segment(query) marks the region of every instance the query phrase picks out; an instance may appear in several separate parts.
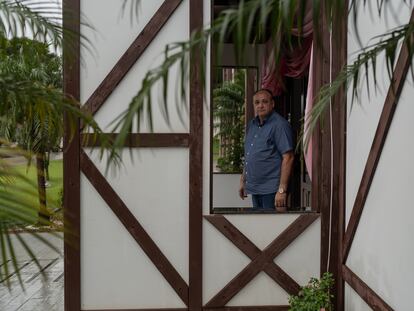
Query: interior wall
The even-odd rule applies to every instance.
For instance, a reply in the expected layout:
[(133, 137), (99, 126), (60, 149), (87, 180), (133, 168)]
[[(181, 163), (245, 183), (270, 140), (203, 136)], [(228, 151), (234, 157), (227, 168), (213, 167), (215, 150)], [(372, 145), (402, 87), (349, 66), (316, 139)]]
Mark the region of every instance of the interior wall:
[[(411, 287), (411, 280), (414, 276), (412, 264), (414, 260), (414, 248), (411, 240), (414, 232), (412, 201), (410, 181), (414, 173), (412, 161), (414, 154), (414, 144), (410, 136), (414, 131), (414, 127), (411, 118), (414, 112), (412, 101), (414, 94), (413, 82), (410, 76), (406, 82), (388, 134), (354, 240), (346, 265), (355, 273), (388, 304), (396, 310), (408, 311), (412, 310)], [(377, 73), (379, 89), (376, 93), (372, 82), (370, 86), (370, 96), (365, 85), (360, 93), (361, 105), (351, 102), (352, 95), (348, 93), (348, 104), (347, 147), (346, 220), (348, 222), (362, 175), (390, 82), (387, 73), (383, 54), (378, 62)], [(397, 13), (393, 15), (390, 10), (384, 10), (381, 17), (377, 17), (376, 3), (371, 4), (371, 14), (367, 5), (357, 20), (357, 27), (362, 41), (365, 45), (373, 37), (408, 21), (411, 13), (411, 8), (402, 1), (393, 1), (392, 5)], [(355, 51), (359, 50), (352, 19), (349, 20), (348, 52), (348, 64), (353, 59)], [(347, 286), (346, 291), (346, 310), (365, 310), (355, 292)]]
[(235, 67), (239, 66), (254, 67), (258, 67), (258, 84), (261, 85), (262, 70), (261, 61), (265, 54), (265, 45), (263, 44), (250, 45), (246, 47), (246, 51), (242, 58), (241, 64), (236, 62), (236, 58), (234, 52), (234, 45), (230, 43), (224, 43), (222, 49), (222, 53), (221, 58), (216, 60), (216, 66), (222, 66)]

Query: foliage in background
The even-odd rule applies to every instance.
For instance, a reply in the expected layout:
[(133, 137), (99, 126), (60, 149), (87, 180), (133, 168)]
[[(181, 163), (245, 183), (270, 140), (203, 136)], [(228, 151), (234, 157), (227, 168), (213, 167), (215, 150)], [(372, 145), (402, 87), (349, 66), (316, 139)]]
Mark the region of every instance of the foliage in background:
[(243, 165), (242, 161), (243, 153), (244, 132), (245, 124), (245, 77), (246, 73), (245, 70), (237, 70), (234, 77), (234, 81), (224, 81), (222, 85), (213, 90), (213, 103), (214, 125), (217, 130), (216, 137), (220, 143), (221, 155), (217, 160), (217, 167), (223, 172), (231, 173), (236, 172), (241, 172)]
[(322, 308), (325, 308), (326, 311), (331, 311), (333, 310), (331, 290), (333, 286), (334, 282), (333, 277), (331, 273), (325, 272), (321, 279), (312, 278), (307, 285), (302, 287), (298, 295), (296, 296), (294, 295), (289, 297), (290, 311), (318, 311)]
[[(61, 49), (63, 45), (63, 35), (65, 35), (65, 55), (70, 57), (75, 50), (77, 36), (82, 37), (82, 45), (90, 51), (89, 41), (79, 34), (62, 26), (62, 10), (54, 1), (10, 0), (0, 0), (0, 48), (1, 52), (0, 77), (0, 117), (4, 123), (2, 145), (0, 149), (0, 278), (6, 286), (10, 286), (8, 275), (15, 274), (23, 288), (19, 267), (15, 253), (16, 242), (22, 246), (41, 271), (41, 266), (30, 247), (22, 236), (16, 233), (14, 241), (10, 236), (10, 229), (17, 225), (36, 222), (38, 206), (33, 206), (33, 200), (38, 198), (36, 184), (5, 161), (3, 157), (27, 156), (27, 152), (21, 148), (13, 146), (7, 138), (11, 138), (22, 127), (27, 126), (26, 121), (30, 124), (26, 135), (38, 138), (47, 136), (51, 138), (54, 134), (50, 130), (57, 127), (56, 121), (60, 123), (58, 128), (62, 128), (62, 116), (66, 114), (67, 126), (67, 136), (69, 140), (73, 137), (75, 126), (80, 119), (88, 130), (93, 131), (104, 145), (101, 151), (111, 143), (90, 115), (82, 111), (77, 101), (63, 93), (61, 87), (52, 82), (48, 84), (44, 82), (42, 75), (45, 69), (35, 65), (29, 73), (25, 68), (37, 57), (29, 55), (24, 62), (20, 59), (10, 59), (8, 55), (13, 49), (8, 41), (17, 42), (21, 38), (31, 38), (55, 49)], [(79, 23), (79, 17), (69, 10), (65, 11), (66, 24)], [(31, 235), (58, 252), (60, 252), (47, 239), (31, 231)], [(34, 138), (30, 144), (30, 149), (39, 147), (44, 144)], [(15, 52), (22, 52), (21, 45)], [(1, 264), (7, 262), (11, 264)]]
[[(21, 230), (28, 225), (43, 229), (42, 227), (38, 227), (37, 221), (38, 213), (38, 199), (36, 191), (34, 191), (33, 187), (37, 182), (37, 168), (33, 165), (29, 167), (23, 163), (14, 165), (13, 163), (12, 169), (17, 173), (27, 178), (28, 183), (24, 183), (19, 179), (15, 179), (10, 181), (9, 191), (10, 195), (18, 196), (29, 204), (34, 207), (30, 211), (33, 217), (31, 222), (22, 221), (17, 219), (13, 220), (15, 224), (14, 228)], [(55, 212), (60, 210), (62, 197), (60, 191), (62, 190), (63, 182), (63, 165), (62, 160), (52, 160), (50, 163), (50, 183), (47, 189), (46, 198), (47, 198), (48, 206), (52, 214), (53, 219), (55, 219)], [(57, 224), (49, 224), (53, 226)], [(15, 190), (16, 187), (19, 191)]]
[[(48, 170), (47, 161), (49, 153), (59, 148), (63, 135), (63, 111), (45, 111), (32, 105), (27, 112), (24, 106), (21, 106), (19, 101), (15, 101), (7, 110), (0, 109), (0, 136), (12, 142), (17, 142), (18, 146), (26, 151), (27, 161), (30, 166), (32, 159), (32, 155), (36, 155), (37, 178), (39, 201), (39, 217), (49, 219), (50, 213), (47, 208), (46, 191), (46, 174)], [(26, 80), (43, 87), (61, 90), (63, 74), (61, 57), (50, 52), (47, 44), (25, 38), (14, 38), (10, 40), (3, 37), (0, 41), (0, 72), (7, 74), (17, 81)]]

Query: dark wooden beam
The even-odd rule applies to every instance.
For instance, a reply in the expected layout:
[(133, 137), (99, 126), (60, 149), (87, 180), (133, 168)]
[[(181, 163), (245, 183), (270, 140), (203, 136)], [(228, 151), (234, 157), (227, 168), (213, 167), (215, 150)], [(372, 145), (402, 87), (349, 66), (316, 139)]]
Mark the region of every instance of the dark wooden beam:
[(375, 311), (393, 311), (394, 309), (392, 308), (383, 300), (365, 283), (353, 272), (345, 265), (343, 265), (343, 278), (364, 301)]
[[(201, 62), (204, 61), (199, 50), (195, 47), (194, 52), (190, 52), (190, 90), (189, 94), (190, 102), (190, 135), (189, 158), (189, 259), (189, 311), (202, 311), (202, 251), (203, 245), (202, 233), (203, 187), (203, 106), (204, 108), (203, 83), (204, 79), (201, 75)], [(203, 12), (204, 0), (192, 0), (189, 4), (189, 28), (191, 33), (203, 28)]]
[[(134, 148), (137, 147), (143, 148), (150, 147), (154, 148), (163, 147), (189, 147), (189, 134), (185, 133), (132, 133), (127, 136), (124, 147)], [(93, 133), (81, 134), (81, 143), (83, 147), (101, 147), (101, 141)], [(106, 134), (110, 141), (115, 141), (117, 134), (109, 133)]]
[[(227, 238), (247, 256), (253, 261), (258, 256), (262, 254), (262, 251), (256, 246), (227, 219), (224, 216), (218, 215), (203, 216), (207, 220), (220, 232)], [(276, 264), (271, 260), (269, 260), (263, 271), (267, 274), (288, 293), (291, 295), (297, 295), (300, 289), (299, 284), (294, 280)]]
[[(326, 159), (327, 151), (329, 151), (329, 139), (327, 132), (326, 122), (323, 124), (317, 124), (312, 134), (312, 165), (311, 188), (311, 206), (312, 210), (321, 213), (321, 253), (320, 268), (321, 272), (326, 271), (328, 250), (328, 240), (327, 235), (329, 231), (329, 226), (327, 221), (329, 218), (326, 207), (329, 202), (329, 184), (327, 185), (327, 178), (326, 168), (330, 168), (330, 158)], [(321, 14), (321, 19), (318, 24), (319, 28), (315, 32), (313, 46), (313, 74), (312, 76), (313, 82), (312, 88), (314, 100), (321, 87), (330, 82), (330, 35), (325, 14)], [(323, 12), (324, 1), (321, 1), (321, 12)], [(324, 120), (330, 120), (325, 117)]]
[[(332, 289), (334, 310), (339, 311), (344, 311), (344, 281), (342, 278), (342, 244), (345, 227), (345, 222), (346, 172), (346, 127), (347, 95), (345, 87), (342, 87), (332, 99), (332, 138), (333, 143), (332, 154), (333, 165), (332, 166), (332, 197), (331, 240), (330, 263), (328, 269), (333, 275), (335, 281)], [(348, 15), (343, 13), (343, 10), (337, 10), (334, 14), (334, 18), (332, 22), (332, 38), (331, 42), (332, 46), (332, 53), (331, 70), (332, 79), (336, 79), (347, 62), (348, 53), (347, 49), (348, 31)], [(348, 8), (348, 1), (344, 1), (344, 6)]]
[(189, 309), (181, 308), (151, 308), (149, 309), (96, 309), (90, 310), (92, 309), (84, 310), (85, 311), (186, 311)]
[[(406, 41), (404, 42), (397, 60), (383, 108), (365, 167), (354, 203), (352, 211), (344, 239), (343, 246), (343, 257), (342, 261), (345, 265), (363, 210), (376, 170), (387, 136), (404, 84), (411, 62), (411, 58)], [(414, 9), (410, 19), (410, 23), (414, 22)]]
[(188, 291), (189, 289), (186, 283), (166, 257), (154, 242), (149, 235), (134, 216), (122, 200), (110, 185), (105, 178), (95, 166), (83, 150), (81, 153), (81, 170), (114, 213), (149, 258), (186, 305), (188, 305)]
[(123, 55), (98, 87), (89, 98), (83, 107), (84, 110), (92, 115), (96, 113), (110, 95), (140, 57), (156, 36), (182, 1), (183, 0), (165, 0), (158, 10)]
[(262, 254), (258, 256), (248, 265), (206, 304), (205, 307), (210, 308), (223, 307), (245, 286), (261, 271), (267, 266), (269, 261), (272, 260), (282, 252), (293, 241), (311, 225), (320, 215), (315, 214), (311, 214), (307, 215), (301, 215), (291, 224), (272, 242), (263, 250)]
[[(80, 149), (79, 120), (71, 124), (74, 120), (65, 115), (64, 118), (64, 148), (63, 165), (64, 187), (65, 191), (64, 200), (64, 224), (65, 228), (64, 239), (64, 307), (66, 311), (79, 311), (81, 304), (81, 281), (80, 258), (80, 240), (81, 236), (80, 227), (80, 162), (79, 153)], [(79, 36), (80, 30), (80, 0), (63, 0), (63, 27), (70, 32), (64, 32), (63, 65), (63, 87), (65, 94), (78, 101), (80, 97), (80, 40)]]
[[(320, 270), (322, 275), (328, 268), (328, 262), (330, 262), (330, 228), (331, 214), (331, 188), (331, 168), (333, 165), (331, 155), (331, 138), (330, 115), (329, 108), (323, 114), (323, 122), (319, 122), (318, 126), (314, 133), (313, 152), (312, 187), (312, 209), (321, 213), (321, 237), (320, 260)], [(318, 31), (315, 32), (314, 49), (313, 53), (314, 61), (314, 91), (313, 95), (315, 99), (321, 87), (322, 87), (330, 82), (331, 74), (331, 57), (330, 53), (331, 37), (329, 23), (325, 14), (321, 14)], [(325, 12), (325, 2), (321, 1), (321, 12)]]

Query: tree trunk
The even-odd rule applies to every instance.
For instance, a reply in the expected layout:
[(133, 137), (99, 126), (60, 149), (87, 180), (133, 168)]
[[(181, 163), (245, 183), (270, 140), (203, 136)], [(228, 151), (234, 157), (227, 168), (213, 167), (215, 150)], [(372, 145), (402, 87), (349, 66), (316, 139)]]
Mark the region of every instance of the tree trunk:
[(38, 189), (39, 201), (39, 213), (38, 211), (39, 220), (38, 220), (40, 224), (44, 224), (48, 222), (50, 219), (50, 215), (47, 209), (46, 201), (45, 172), (45, 154), (43, 153), (37, 153), (36, 156), (37, 178)]
[(46, 181), (50, 181), (49, 171), (50, 157), (50, 152), (47, 152), (45, 156), (45, 171)]

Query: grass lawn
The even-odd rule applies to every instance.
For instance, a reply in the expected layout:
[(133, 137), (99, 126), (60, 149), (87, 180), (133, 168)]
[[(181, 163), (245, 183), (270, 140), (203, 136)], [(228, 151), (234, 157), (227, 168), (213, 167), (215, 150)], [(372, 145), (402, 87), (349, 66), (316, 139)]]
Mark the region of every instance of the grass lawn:
[[(37, 187), (37, 178), (35, 161), (33, 162), (29, 168), (27, 165), (18, 165), (14, 167), (18, 173), (24, 175), (31, 183), (26, 183), (19, 179), (15, 181), (15, 186), (10, 188), (11, 193), (15, 192), (15, 195), (24, 200), (33, 206), (33, 213), (36, 214), (39, 206)], [(54, 160), (50, 161), (49, 170), (49, 177), (50, 175), (49, 185), (46, 189), (47, 205), (48, 209), (52, 212), (56, 209), (60, 207), (60, 192), (63, 186), (63, 160)]]

